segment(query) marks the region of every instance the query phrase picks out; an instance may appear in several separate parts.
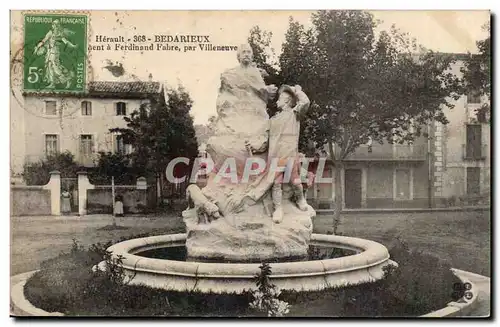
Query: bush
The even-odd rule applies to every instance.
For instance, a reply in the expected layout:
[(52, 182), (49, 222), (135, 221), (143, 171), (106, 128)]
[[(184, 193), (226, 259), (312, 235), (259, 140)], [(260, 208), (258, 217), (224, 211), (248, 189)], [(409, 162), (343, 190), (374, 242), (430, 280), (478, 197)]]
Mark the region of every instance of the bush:
[(80, 166), (74, 161), (74, 155), (67, 151), (65, 152), (56, 154), (56, 155), (47, 157), (47, 158), (35, 163), (24, 163), (22, 176), (27, 185), (43, 185), (47, 184), (50, 178), (50, 172), (56, 170), (60, 172), (62, 177), (76, 177), (76, 173), (80, 170)]
[(453, 285), (461, 282), (451, 271), (451, 265), (447, 262), (429, 254), (410, 250), (407, 244), (397, 236), (389, 247), (391, 259), (398, 263), (399, 267), (387, 266), (382, 279), (375, 282), (316, 292), (304, 292), (284, 291), (281, 298), (291, 304), (291, 316), (307, 316), (373, 317), (418, 316), (443, 308), (451, 301), (455, 301), (459, 298), (453, 292)]
[(385, 281), (383, 285), (392, 296), (398, 301), (405, 304), (405, 314), (411, 315), (415, 313), (424, 313), (439, 309), (452, 300), (453, 284), (461, 281), (451, 271), (452, 267), (450, 263), (430, 254), (415, 250), (410, 250), (407, 244), (399, 238), (396, 238), (394, 243), (389, 249), (392, 259), (399, 264), (398, 268), (393, 270)]
[[(168, 291), (143, 286), (129, 285), (125, 282), (120, 263), (115, 261), (114, 269), (97, 273), (92, 272), (92, 267), (102, 260), (111, 260), (106, 250), (113, 242), (94, 244), (86, 250), (75, 242), (71, 250), (43, 263), (40, 271), (29, 279), (25, 287), (25, 294), (28, 300), (36, 306), (48, 311), (58, 311), (68, 315), (165, 316), (212, 316), (216, 317), (257, 316), (267, 315), (271, 311), (257, 312), (249, 305), (253, 302), (255, 307), (267, 307), (259, 304), (286, 302), (290, 304), (290, 316), (332, 316), (353, 317), (418, 316), (442, 308), (449, 302), (458, 299), (453, 297), (453, 284), (461, 281), (451, 273), (449, 264), (427, 254), (410, 250), (405, 242), (397, 238), (390, 247), (391, 258), (400, 264), (398, 268), (387, 266), (384, 278), (373, 283), (349, 286), (331, 290), (304, 292), (289, 291), (271, 292), (266, 278), (271, 272), (259, 274), (261, 298), (252, 292), (241, 294), (200, 294), (188, 290), (184, 292)], [(133, 237), (144, 237), (150, 234), (141, 234)], [(270, 296), (272, 300), (260, 302)], [(127, 239), (123, 236), (120, 241)]]
[(50, 312), (58, 311), (70, 316), (83, 315), (101, 316), (108, 315), (125, 316), (129, 315), (138, 316), (211, 316), (248, 315), (249, 294), (198, 294), (190, 291), (183, 292), (167, 291), (139, 285), (128, 285), (122, 270), (120, 262), (115, 262), (104, 272), (92, 272), (92, 266), (97, 264), (103, 259), (110, 263), (109, 253), (105, 250), (112, 244), (110, 242), (105, 244), (93, 244), (87, 251), (76, 244), (69, 253), (64, 253), (53, 259), (44, 262), (42, 269), (29, 279), (24, 290), (26, 298), (36, 306)]

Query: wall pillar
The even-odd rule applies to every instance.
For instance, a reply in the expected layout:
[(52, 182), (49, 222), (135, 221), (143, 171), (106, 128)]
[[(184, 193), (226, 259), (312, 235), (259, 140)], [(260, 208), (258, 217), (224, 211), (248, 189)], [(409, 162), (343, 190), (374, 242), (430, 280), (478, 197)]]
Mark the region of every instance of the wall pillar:
[(86, 215), (87, 213), (87, 190), (92, 189), (94, 189), (94, 185), (91, 184), (88, 178), (88, 174), (84, 171), (81, 171), (77, 173), (78, 177), (78, 212), (80, 216)]
[(51, 215), (56, 216), (61, 216), (61, 179), (59, 171), (50, 171), (50, 180), (43, 188), (49, 190), (51, 195)]
[(443, 164), (444, 160), (443, 155), (443, 127), (441, 123), (435, 121), (434, 146), (434, 151), (433, 174), (433, 197), (438, 198), (442, 197), (443, 193), (443, 182), (442, 184)]

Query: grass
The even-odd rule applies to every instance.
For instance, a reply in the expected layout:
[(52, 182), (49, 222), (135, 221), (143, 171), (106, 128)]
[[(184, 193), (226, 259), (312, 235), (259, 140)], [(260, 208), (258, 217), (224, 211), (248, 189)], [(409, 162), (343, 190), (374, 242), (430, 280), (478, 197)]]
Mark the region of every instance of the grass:
[(111, 224), (112, 225), (107, 225), (103, 227), (96, 229), (102, 231), (121, 230), (126, 230), (131, 228), (129, 227), (119, 225), (115, 225)]
[[(398, 235), (407, 242), (411, 249), (417, 249), (425, 253), (430, 253), (443, 260), (447, 260), (453, 267), (491, 277), (491, 213), (487, 211), (475, 211), (473, 212), (443, 212), (409, 213), (382, 213), (360, 214), (344, 214), (339, 227), (339, 231), (348, 236), (365, 238), (376, 241), (389, 247)], [(314, 221), (314, 232), (323, 233), (331, 229), (332, 216), (317, 216)]]
[[(490, 276), (491, 244), (490, 211), (478, 211), (476, 212), (398, 213), (344, 214), (339, 229), (344, 235), (365, 238), (390, 246), (396, 236), (400, 236), (414, 249), (433, 254), (444, 260), (449, 260), (453, 267), (484, 275)], [(70, 246), (73, 239), (78, 239), (85, 246), (122, 237), (145, 233), (157, 235), (184, 231), (184, 225), (179, 214), (165, 214), (158, 216), (128, 216), (117, 219), (117, 224), (130, 228), (126, 230), (98, 230), (112, 223), (114, 218), (110, 215), (95, 215), (80, 217), (11, 217), (11, 275), (38, 269), (43, 261), (55, 257)], [(313, 221), (315, 233), (325, 233), (331, 229), (332, 217), (327, 215), (319, 215)]]
[[(70, 250), (42, 263), (42, 269), (29, 279), (24, 290), (26, 298), (36, 306), (48, 311), (58, 311), (70, 316), (194, 316), (199, 317), (214, 316), (219, 317), (258, 316), (262, 313), (253, 312), (248, 306), (252, 299), (251, 294), (199, 294), (191, 292), (181, 292), (167, 291), (140, 286), (127, 285), (121, 282), (122, 273), (119, 268), (107, 273), (93, 273), (91, 267), (107, 256), (105, 250), (112, 242), (91, 245), (87, 250), (75, 243)], [(390, 249), (391, 256), (400, 263), (399, 269), (388, 269), (385, 278), (374, 283), (352, 286), (340, 289), (301, 293), (288, 291), (282, 293), (281, 298), (293, 306), (288, 316), (317, 317), (321, 316), (364, 317), (395, 316), (418, 316), (443, 307), (449, 302), (458, 298), (452, 294), (453, 284), (460, 281), (451, 273), (449, 263), (419, 251), (411, 251), (406, 243), (398, 239)], [(134, 235), (139, 238), (145, 235)]]
[(57, 256), (62, 252), (67, 250), (73, 244), (73, 239), (77, 239), (80, 244), (87, 247), (94, 243), (105, 242), (139, 234), (160, 235), (168, 233), (181, 233), (185, 231), (184, 224), (177, 215), (163, 215), (157, 216), (129, 216), (116, 218), (117, 225), (129, 228), (125, 229), (102, 230), (102, 228), (113, 223), (113, 215), (95, 215), (80, 217), (76, 216), (72, 217), (11, 217), (11, 276), (40, 268), (41, 263)]

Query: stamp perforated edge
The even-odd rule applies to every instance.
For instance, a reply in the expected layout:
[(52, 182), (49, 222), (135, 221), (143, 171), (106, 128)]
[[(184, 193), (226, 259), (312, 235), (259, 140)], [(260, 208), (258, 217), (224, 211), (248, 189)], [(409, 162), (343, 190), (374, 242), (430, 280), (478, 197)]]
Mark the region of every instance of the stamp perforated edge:
[[(21, 19), (20, 23), (23, 42), (20, 51), (15, 55), (20, 56), (22, 69), (20, 73), (24, 74), (24, 60), (25, 28), (24, 17), (29, 14), (36, 15), (41, 15), (45, 14), (52, 15), (85, 15), (87, 19), (86, 34), (86, 47), (88, 47), (93, 33), (91, 21), (91, 10), (21, 10)], [(28, 94), (32, 96), (40, 95), (41, 96), (48, 95), (59, 96), (76, 96), (88, 93), (88, 85), (94, 78), (93, 69), (91, 63), (91, 56), (89, 53), (88, 49), (84, 49), (84, 55), (86, 63), (86, 78), (84, 91), (55, 91), (51, 90), (39, 91), (25, 91), (24, 86), (24, 80), (20, 90), (22, 94)], [(25, 77), (20, 77), (22, 81)]]

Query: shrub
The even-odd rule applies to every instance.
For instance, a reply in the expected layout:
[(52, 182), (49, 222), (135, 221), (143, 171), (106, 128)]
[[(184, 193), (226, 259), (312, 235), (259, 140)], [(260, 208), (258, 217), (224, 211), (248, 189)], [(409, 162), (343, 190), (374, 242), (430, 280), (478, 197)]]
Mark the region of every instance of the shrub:
[(76, 174), (80, 167), (74, 160), (74, 155), (67, 151), (46, 158), (34, 163), (24, 163), (22, 176), (27, 185), (43, 185), (47, 184), (50, 178), (50, 172), (56, 170), (60, 172), (62, 177), (76, 177)]
[(269, 277), (272, 272), (270, 265), (267, 263), (262, 263), (260, 267), (260, 272), (255, 276), (255, 280), (258, 290), (251, 292), (253, 299), (249, 307), (259, 313), (263, 313), (270, 317), (280, 317), (287, 314), (289, 311), (289, 304), (286, 302), (279, 299), (281, 292), (276, 286), (270, 283)]
[[(48, 311), (59, 311), (68, 315), (171, 316), (279, 316), (284, 315), (290, 310), (290, 315), (299, 316), (333, 316), (356, 317), (405, 316), (418, 316), (443, 307), (453, 299), (453, 285), (460, 281), (451, 273), (449, 264), (430, 255), (416, 251), (411, 251), (405, 242), (396, 237), (389, 249), (392, 258), (399, 264), (399, 268), (387, 267), (383, 278), (375, 282), (321, 291), (302, 292), (290, 291), (279, 292), (270, 282), (271, 268), (266, 264), (261, 265), (261, 271), (256, 277), (258, 291), (239, 294), (202, 294), (187, 290), (183, 292), (161, 290), (139, 285), (127, 285), (119, 260), (114, 262), (113, 268), (101, 273), (93, 273), (91, 267), (103, 260), (110, 262), (111, 258), (106, 250), (113, 242), (94, 244), (86, 250), (75, 242), (70, 251), (43, 263), (42, 270), (29, 279), (25, 287), (25, 295), (34, 305)], [(144, 233), (133, 237), (142, 237), (151, 235)], [(120, 242), (128, 238), (122, 237)]]

